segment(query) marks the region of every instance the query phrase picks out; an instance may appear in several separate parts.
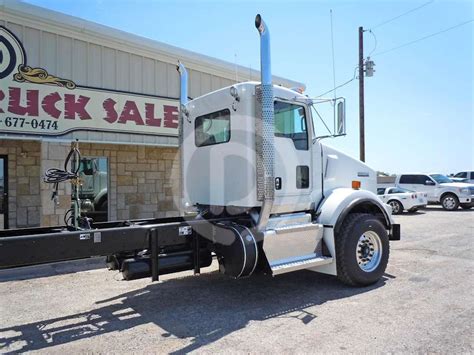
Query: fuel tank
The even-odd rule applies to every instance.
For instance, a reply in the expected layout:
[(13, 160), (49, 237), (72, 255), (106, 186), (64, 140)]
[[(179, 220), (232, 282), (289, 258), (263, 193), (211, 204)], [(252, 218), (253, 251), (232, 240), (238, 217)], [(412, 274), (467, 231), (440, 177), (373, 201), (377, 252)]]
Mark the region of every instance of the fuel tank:
[[(194, 269), (194, 259), (192, 250), (188, 250), (186, 251), (177, 252), (159, 255), (159, 273), (160, 275), (183, 271)], [(151, 261), (149, 256), (144, 256), (142, 257), (128, 258), (123, 261), (121, 269), (122, 274), (125, 280), (131, 280), (143, 278), (151, 276)], [(212, 257), (211, 252), (207, 249), (201, 249), (200, 254), (200, 267), (207, 267), (211, 265), (212, 261)]]

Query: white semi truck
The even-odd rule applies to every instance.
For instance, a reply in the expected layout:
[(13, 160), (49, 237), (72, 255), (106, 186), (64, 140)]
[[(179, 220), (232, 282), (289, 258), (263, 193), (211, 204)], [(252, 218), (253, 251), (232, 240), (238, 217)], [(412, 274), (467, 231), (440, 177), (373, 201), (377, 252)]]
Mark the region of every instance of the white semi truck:
[[(186, 68), (180, 63), (178, 67), (181, 79), (180, 128), (183, 204), (185, 208), (183, 217), (98, 223), (78, 217), (78, 227), (64, 226), (15, 230), (0, 232), (0, 268), (6, 268), (102, 255), (107, 256), (109, 268), (122, 270), (125, 280), (149, 276), (155, 281), (162, 274), (185, 270), (200, 273), (200, 269), (211, 264), (213, 257), (217, 258), (221, 272), (236, 278), (249, 276), (256, 273), (275, 275), (302, 269), (334, 275), (346, 284), (360, 286), (372, 284), (383, 275), (389, 258), (389, 240), (400, 240), (400, 227), (392, 221), (390, 207), (382, 203), (375, 194), (377, 174), (366, 165), (321, 143), (316, 135), (311, 112), (312, 100), (296, 91), (273, 85), (271, 71), (269, 29), (258, 14), (255, 21), (261, 40), (261, 82), (240, 83), (188, 101)], [(344, 133), (344, 101), (339, 101), (337, 134)]]

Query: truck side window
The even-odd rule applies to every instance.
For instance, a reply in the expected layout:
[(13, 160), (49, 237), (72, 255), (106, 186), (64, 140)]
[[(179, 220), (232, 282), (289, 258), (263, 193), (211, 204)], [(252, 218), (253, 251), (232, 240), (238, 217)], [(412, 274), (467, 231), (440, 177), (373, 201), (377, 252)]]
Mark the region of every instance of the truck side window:
[(274, 105), (275, 121), (275, 137), (282, 137), (292, 139), (296, 149), (299, 150), (308, 150), (308, 139), (305, 110), (304, 106), (279, 101), (275, 101)]
[(399, 183), (404, 184), (415, 184), (424, 185), (426, 180), (431, 180), (428, 176), (424, 175), (402, 175), (400, 178), (400, 179)]
[(304, 189), (309, 188), (309, 167), (307, 166), (297, 166), (296, 169), (296, 184), (298, 189)]
[(418, 180), (417, 177), (417, 175), (402, 175), (400, 178), (400, 179), (399, 183), (404, 184), (416, 184)]
[(418, 181), (415, 183), (419, 184), (424, 185), (427, 180), (432, 181), (432, 180), (429, 176), (425, 175), (418, 175)]
[(197, 147), (212, 145), (216, 144), (225, 143), (230, 140), (230, 109), (225, 109), (220, 111), (197, 117), (195, 121), (195, 143)]

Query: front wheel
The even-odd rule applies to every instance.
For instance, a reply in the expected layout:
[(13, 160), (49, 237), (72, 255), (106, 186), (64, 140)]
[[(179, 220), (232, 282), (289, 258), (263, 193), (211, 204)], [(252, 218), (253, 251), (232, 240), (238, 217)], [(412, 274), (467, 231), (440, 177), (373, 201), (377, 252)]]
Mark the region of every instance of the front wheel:
[(453, 194), (449, 193), (443, 196), (441, 200), (441, 204), (444, 209), (450, 211), (457, 210), (459, 206), (459, 200), (457, 196)]
[(357, 213), (349, 215), (344, 221), (335, 239), (336, 243), (336, 252), (337, 274), (338, 279), (344, 283), (353, 286), (364, 286), (372, 284), (378, 281), (382, 276), (385, 271), (389, 257), (389, 241), (387, 231), (381, 221), (371, 214)]

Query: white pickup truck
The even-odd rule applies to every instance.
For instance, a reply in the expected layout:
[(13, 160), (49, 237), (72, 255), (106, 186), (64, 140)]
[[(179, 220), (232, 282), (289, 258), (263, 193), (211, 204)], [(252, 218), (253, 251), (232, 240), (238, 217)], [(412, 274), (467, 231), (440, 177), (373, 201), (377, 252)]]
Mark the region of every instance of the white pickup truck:
[(397, 175), (395, 182), (396, 186), (418, 192), (423, 192), (427, 193), (427, 198), (429, 203), (440, 203), (445, 210), (457, 210), (459, 206), (464, 209), (471, 209), (474, 205), (474, 184), (454, 182), (444, 175), (440, 174), (405, 174)]

